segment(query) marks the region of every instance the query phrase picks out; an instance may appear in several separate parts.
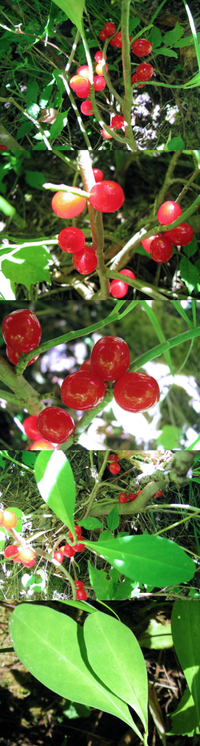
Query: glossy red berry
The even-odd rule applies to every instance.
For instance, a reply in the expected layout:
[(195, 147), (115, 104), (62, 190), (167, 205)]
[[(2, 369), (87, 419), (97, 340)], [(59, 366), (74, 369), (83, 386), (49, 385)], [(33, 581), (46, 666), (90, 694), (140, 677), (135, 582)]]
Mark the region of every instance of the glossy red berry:
[(7, 346), (18, 353), (27, 353), (37, 347), (40, 342), (42, 332), (39, 320), (34, 313), (25, 309), (14, 311), (4, 319), (2, 326), (2, 332), (3, 338)]
[(118, 496), (119, 503), (123, 504), (126, 503), (128, 498), (127, 497), (126, 493), (120, 493), (119, 498)]
[(91, 116), (94, 112), (93, 111), (92, 104), (91, 100), (86, 100), (85, 102), (84, 100), (80, 107), (81, 112), (85, 115), (87, 116)]
[(106, 35), (106, 37), (112, 36), (116, 31), (116, 27), (114, 23), (112, 22), (108, 22), (104, 24), (103, 30)]
[(161, 492), (163, 491), (159, 490), (151, 497), (153, 498), (157, 497), (157, 498), (161, 497), (163, 493)]
[(109, 124), (108, 126), (110, 130), (111, 130), (109, 134), (104, 128), (102, 128), (101, 133), (102, 137), (105, 139), (112, 139), (113, 135), (111, 133), (113, 130), (111, 126)]
[(186, 223), (181, 223), (180, 225), (169, 231), (168, 231), (164, 234), (166, 238), (171, 241), (176, 245), (183, 245), (181, 246), (187, 245), (192, 241), (194, 234), (194, 232), (193, 227)]
[(118, 474), (121, 470), (121, 468), (119, 464), (115, 461), (116, 462), (111, 463), (108, 468), (109, 468), (110, 473), (114, 475)]
[(90, 192), (90, 202), (95, 209), (102, 212), (113, 212), (119, 209), (124, 203), (125, 197), (122, 187), (116, 182), (107, 180), (104, 180), (95, 184)]
[[(121, 31), (120, 31), (115, 34), (115, 35), (112, 39), (111, 38), (109, 43), (111, 44), (111, 46), (122, 48), (122, 40)], [(131, 41), (131, 37), (129, 34), (129, 41)]]
[(138, 88), (140, 87), (144, 87), (145, 85), (145, 83), (139, 83), (138, 80), (139, 80), (137, 76), (137, 73), (134, 73), (131, 79), (132, 84), (136, 86), (136, 84)]
[(75, 75), (69, 80), (69, 84), (70, 86), (76, 93), (80, 98), (85, 98), (89, 95), (90, 84), (89, 80), (81, 75)]
[(12, 510), (11, 510), (8, 509), (3, 511), (2, 526), (7, 529), (10, 530), (16, 526), (17, 524), (17, 518), (15, 514)]
[[(10, 545), (6, 547), (4, 551), (4, 555), (6, 559), (14, 560), (15, 558), (15, 562), (18, 556), (20, 545), (19, 546), (15, 545)], [(20, 561), (19, 559), (18, 561)]]
[(126, 411), (133, 412), (138, 412), (145, 411), (158, 402), (160, 397), (160, 390), (157, 381), (152, 377), (144, 373), (134, 372), (136, 373), (129, 372), (120, 378), (116, 383), (114, 389), (114, 397), (117, 404)]
[[(100, 49), (99, 51), (97, 51), (94, 57), (95, 61), (98, 62), (102, 60), (103, 58), (103, 53)], [(107, 59), (107, 55), (106, 54), (105, 59)]]
[(150, 253), (150, 246), (154, 238), (156, 238), (160, 235), (158, 234), (156, 234), (151, 236), (146, 239), (144, 238), (141, 242), (144, 249), (149, 253)]
[(61, 230), (58, 236), (58, 243), (61, 249), (67, 253), (71, 253), (78, 252), (83, 249), (85, 242), (85, 236), (83, 232), (78, 228), (71, 226), (73, 227), (67, 227)]
[(129, 493), (128, 496), (128, 501), (134, 501), (138, 496), (140, 494), (141, 490), (140, 490), (136, 493)]
[(84, 590), (84, 583), (83, 585), (82, 581), (78, 580), (79, 581), (74, 581), (74, 584), (76, 588), (77, 589), (81, 591), (82, 590)]
[(163, 203), (162, 204), (157, 213), (157, 217), (159, 222), (163, 225), (167, 225), (175, 221), (177, 218), (181, 216), (181, 208), (178, 203), (171, 201), (167, 201)]
[(128, 345), (121, 337), (107, 336), (108, 337), (103, 337), (96, 342), (91, 353), (91, 363), (93, 371), (102, 379), (106, 381), (116, 381), (127, 372), (130, 365), (130, 351)]
[[(127, 294), (129, 287), (128, 283), (123, 282), (125, 281), (120, 281), (116, 279), (113, 279), (110, 284), (110, 288), (109, 291), (112, 296), (116, 298), (121, 298), (123, 297)], [(124, 270), (120, 270), (120, 274), (128, 276), (133, 279), (135, 279), (135, 275), (134, 274), (131, 270), (127, 269), (122, 269)]]
[(143, 82), (144, 81), (148, 81), (152, 76), (154, 71), (153, 66), (147, 63), (141, 63), (138, 67), (136, 71), (136, 73), (137, 79)]
[(103, 29), (99, 32), (99, 39), (103, 41), (105, 41), (107, 37)]
[(152, 45), (148, 40), (144, 39), (138, 39), (134, 41), (132, 45), (132, 50), (136, 56), (145, 56), (149, 54), (152, 50)]
[(86, 360), (81, 364), (80, 368), (80, 372), (82, 369), (83, 371), (87, 371), (91, 370), (91, 360), (90, 358)]
[(76, 599), (79, 600), (85, 600), (87, 599), (87, 595), (85, 591), (83, 590), (77, 590), (76, 595)]
[(8, 150), (7, 146), (3, 145), (0, 145), (0, 151), (7, 151)]
[(118, 458), (117, 454), (113, 453), (111, 454), (110, 454), (108, 458), (108, 462), (118, 462)]
[(120, 115), (114, 115), (111, 120), (111, 126), (115, 128), (115, 129), (119, 129), (123, 127), (124, 123), (124, 117)]
[(92, 168), (95, 180), (95, 182), (101, 182), (103, 179), (103, 173), (100, 169), (96, 168), (94, 168), (93, 170)]
[(75, 549), (75, 552), (82, 552), (84, 550), (85, 546), (85, 544), (80, 542), (76, 543), (78, 544), (75, 544), (73, 548)]
[[(10, 347), (6, 346), (6, 354), (9, 360), (12, 364), (17, 365), (21, 357), (22, 356)], [(34, 363), (37, 359), (38, 359), (39, 355), (35, 355), (27, 364), (27, 367)]]
[[(78, 539), (82, 538), (81, 537), (81, 526), (77, 525), (75, 525), (74, 528), (75, 533)], [(70, 539), (73, 541), (73, 536), (70, 530), (69, 530), (68, 534)]]
[(68, 544), (66, 544), (63, 549), (64, 549), (64, 556), (71, 557), (73, 557), (75, 555), (76, 551), (75, 547), (73, 547)]
[(77, 71), (77, 75), (86, 78), (88, 81), (89, 77), (89, 66), (87, 65), (83, 65), (79, 67)]
[(35, 440), (41, 436), (37, 427), (37, 416), (30, 415), (23, 422), (23, 426), (26, 434), (29, 439)]
[(73, 434), (75, 426), (73, 421), (69, 414), (64, 410), (58, 407), (46, 407), (40, 414), (37, 420), (37, 425), (39, 432), (45, 440), (50, 441), (54, 443), (61, 443), (67, 441), (69, 437)]
[(93, 82), (94, 90), (98, 92), (104, 89), (106, 86), (107, 85), (106, 82), (105, 78), (101, 75), (98, 75), (93, 77)]
[(81, 213), (84, 209), (86, 204), (86, 199), (81, 196), (81, 188), (80, 191), (80, 196), (73, 194), (70, 192), (62, 191), (58, 191), (53, 197), (51, 203), (51, 207), (58, 217), (67, 219), (72, 218), (76, 216)]
[(53, 559), (54, 559), (61, 564), (62, 564), (64, 557), (64, 547), (59, 548), (57, 551), (54, 552)]
[(73, 264), (77, 271), (81, 274), (89, 274), (95, 271), (98, 262), (97, 255), (93, 248), (89, 246), (85, 245), (82, 250), (73, 254)]
[(68, 375), (64, 380), (61, 387), (61, 398), (65, 405), (73, 409), (81, 411), (91, 409), (101, 403), (105, 395), (105, 387), (101, 378), (97, 376), (95, 372), (85, 371), (82, 370), (75, 373)]
[(154, 238), (150, 245), (150, 253), (153, 260), (160, 263), (165, 262), (166, 262), (171, 258), (173, 251), (173, 247), (171, 241), (167, 239), (169, 238), (162, 237), (161, 235), (155, 238)]

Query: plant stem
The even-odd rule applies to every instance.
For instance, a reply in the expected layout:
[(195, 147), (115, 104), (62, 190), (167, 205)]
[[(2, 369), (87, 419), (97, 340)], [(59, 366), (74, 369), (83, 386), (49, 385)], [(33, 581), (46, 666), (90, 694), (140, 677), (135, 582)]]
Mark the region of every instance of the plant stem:
[(128, 142), (128, 146), (131, 151), (136, 151), (137, 147), (133, 135), (131, 121), (131, 112), (133, 93), (132, 95), (131, 72), (130, 47), (129, 36), (129, 17), (131, 0), (122, 0), (121, 23), (122, 45), (122, 60), (124, 84), (125, 90), (123, 110), (123, 114), (125, 122), (125, 131), (126, 139)]
[(105, 469), (108, 460), (109, 452), (110, 451), (106, 451), (105, 456), (103, 460), (103, 463), (100, 470), (90, 497), (90, 498), (84, 517), (85, 518), (89, 515), (95, 499), (98, 492)]
[[(131, 516), (140, 513), (146, 506), (149, 501), (158, 490), (163, 490), (166, 485), (166, 479), (161, 479), (158, 481), (152, 481), (147, 484), (144, 488), (138, 497), (132, 502), (122, 504), (118, 502), (116, 503), (114, 499), (109, 502), (105, 505), (101, 506), (101, 502), (97, 502), (93, 508), (90, 512), (90, 516), (108, 515), (114, 506), (116, 505), (119, 515), (127, 515)], [(84, 543), (87, 544), (87, 542)]]
[[(11, 390), (15, 392), (19, 400), (21, 407), (26, 408), (30, 414), (35, 415), (39, 415), (43, 408), (43, 402), (40, 396), (24, 378), (21, 374), (17, 376), (15, 372), (9, 364), (0, 356), (0, 378)], [(7, 393), (5, 390), (5, 396), (7, 399)]]
[[(88, 201), (88, 209), (92, 234), (93, 248), (97, 255), (98, 259), (97, 271), (99, 276), (102, 300), (108, 299), (109, 294), (109, 282), (106, 276), (103, 251), (104, 245), (104, 238), (102, 212), (97, 211)], [(82, 150), (78, 152), (77, 163), (81, 173), (85, 191), (90, 192), (95, 183), (94, 174), (93, 174), (91, 158), (89, 152), (85, 150)]]

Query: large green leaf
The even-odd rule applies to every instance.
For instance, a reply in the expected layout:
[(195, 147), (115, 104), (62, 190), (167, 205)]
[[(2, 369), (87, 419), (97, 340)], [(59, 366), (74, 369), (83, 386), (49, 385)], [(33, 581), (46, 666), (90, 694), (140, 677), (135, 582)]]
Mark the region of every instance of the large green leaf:
[(133, 721), (127, 706), (124, 702), (104, 685), (88, 666), (87, 657), (83, 635), (83, 629), (71, 618), (46, 606), (26, 604), (21, 603), (14, 611), (9, 620), (9, 631), (15, 652), (25, 666), (37, 679), (54, 692), (72, 701), (101, 709), (118, 717), (133, 728)]
[(84, 33), (82, 19), (85, 2), (85, 0), (77, 0), (74, 3), (74, 0), (53, 0), (58, 7), (63, 10), (67, 17), (75, 24), (83, 37)]
[(104, 543), (100, 537), (98, 542), (85, 542), (86, 546), (96, 553), (102, 556), (114, 567), (126, 576), (140, 583), (161, 587), (168, 586), (188, 581), (193, 577), (195, 569), (195, 564), (175, 542), (158, 536), (144, 534), (140, 536), (123, 536), (118, 535), (117, 538), (107, 539)]
[(149, 624), (147, 628), (139, 638), (139, 642), (141, 647), (145, 647), (151, 649), (165, 649), (173, 647), (173, 641), (171, 633), (171, 624), (164, 625), (156, 621), (156, 619), (152, 619)]
[[(98, 611), (86, 619), (84, 625), (84, 636), (86, 644), (89, 662), (96, 673), (110, 689), (117, 694), (134, 709), (140, 718), (146, 731), (148, 726), (147, 711), (147, 698), (148, 694), (146, 666), (138, 641), (130, 629), (119, 621), (104, 613)], [(135, 732), (139, 735), (138, 727), (134, 725)]]
[(169, 735), (178, 734), (182, 736), (187, 735), (191, 737), (196, 733), (200, 733), (199, 727), (198, 726), (197, 715), (194, 704), (193, 698), (188, 689), (186, 689), (175, 712), (171, 713), (172, 724), (172, 728)]
[(178, 658), (184, 672), (188, 686), (193, 698), (195, 706), (197, 721), (200, 725), (200, 601), (184, 600), (186, 601), (177, 600), (174, 604), (172, 612), (171, 623), (173, 641)]
[(39, 491), (43, 499), (49, 506), (52, 510), (69, 529), (74, 533), (74, 521), (73, 517), (75, 504), (75, 483), (73, 473), (70, 465), (63, 451), (55, 451), (53, 452), (41, 451), (38, 456), (35, 463), (35, 476)]

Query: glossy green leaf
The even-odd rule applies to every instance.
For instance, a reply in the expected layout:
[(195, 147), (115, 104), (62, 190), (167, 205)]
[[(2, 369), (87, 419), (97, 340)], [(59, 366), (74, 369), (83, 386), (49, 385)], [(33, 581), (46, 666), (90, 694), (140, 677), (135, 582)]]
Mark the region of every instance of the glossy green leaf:
[(158, 622), (154, 619), (152, 619), (149, 624), (147, 628), (144, 632), (139, 638), (139, 642), (141, 647), (145, 647), (151, 649), (165, 649), (173, 647), (173, 641), (171, 633), (171, 624), (164, 625)]
[[(84, 633), (89, 661), (97, 676), (99, 676), (110, 689), (117, 694), (135, 710), (142, 722), (146, 732), (148, 727), (147, 712), (147, 695), (148, 695), (146, 666), (138, 641), (131, 630), (121, 622), (108, 615), (98, 611), (91, 616), (86, 618), (84, 625)], [(137, 726), (135, 725), (134, 730), (139, 735)]]
[(170, 151), (183, 150), (185, 146), (184, 142), (181, 136), (179, 134), (178, 136), (173, 138), (169, 141), (167, 145), (167, 149)]
[(200, 601), (176, 600), (173, 606), (171, 621), (173, 641), (177, 655), (187, 681), (188, 686), (193, 698), (197, 717), (197, 722), (200, 723)]
[(76, 2), (73, 0), (53, 0), (56, 5), (62, 10), (63, 10), (66, 15), (77, 27), (81, 34), (84, 35), (82, 19), (85, 2), (85, 0), (76, 0)]
[(86, 518), (81, 520), (79, 523), (82, 527), (88, 530), (93, 530), (102, 528), (103, 526), (102, 522), (98, 519), (94, 517), (89, 517), (89, 516)]
[(176, 710), (173, 714), (171, 712), (172, 728), (170, 732), (165, 735), (171, 735), (175, 734), (183, 736), (183, 735), (187, 735), (191, 737), (195, 734), (200, 733), (199, 725), (193, 699), (188, 689), (186, 689)]
[(75, 483), (73, 473), (70, 465), (63, 451), (55, 451), (53, 452), (41, 451), (38, 456), (35, 463), (35, 477), (39, 491), (44, 501), (48, 504), (51, 509), (72, 532), (74, 531), (74, 521), (73, 517), (75, 504)]
[(133, 723), (128, 706), (95, 676), (88, 667), (87, 656), (83, 634), (83, 629), (71, 618), (46, 606), (42, 606), (29, 603), (25, 604), (21, 603), (11, 615), (9, 622), (9, 632), (15, 652), (28, 671), (47, 687), (60, 696), (76, 702), (100, 709), (118, 717), (132, 727)]
[(115, 505), (109, 514), (107, 520), (107, 525), (110, 531), (113, 531), (118, 528), (120, 520), (118, 510), (117, 511), (117, 506)]
[(88, 560), (88, 568), (90, 583), (95, 593), (97, 599), (102, 600), (109, 600), (113, 599), (114, 595), (114, 588), (117, 585), (111, 580), (107, 579), (107, 571), (99, 570), (91, 565), (91, 564)]
[(89, 542), (85, 541), (85, 545), (89, 547), (92, 551), (101, 555), (114, 567), (126, 576), (140, 583), (161, 587), (168, 586), (188, 581), (193, 577), (195, 569), (195, 563), (185, 553), (182, 548), (172, 541), (158, 536), (144, 534), (139, 536), (124, 536), (118, 535), (117, 538), (108, 539), (104, 542), (100, 537), (98, 542)]

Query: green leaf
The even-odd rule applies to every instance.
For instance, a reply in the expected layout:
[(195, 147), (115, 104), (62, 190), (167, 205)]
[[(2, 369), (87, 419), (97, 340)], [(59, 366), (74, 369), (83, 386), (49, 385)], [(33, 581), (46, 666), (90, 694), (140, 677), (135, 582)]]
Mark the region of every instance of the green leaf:
[(114, 584), (112, 580), (107, 579), (107, 572), (98, 569), (92, 566), (88, 559), (88, 568), (90, 583), (95, 593), (97, 599), (102, 600), (112, 600), (114, 593)]
[(140, 636), (138, 641), (141, 647), (145, 647), (151, 649), (167, 649), (173, 647), (173, 641), (171, 633), (171, 624), (164, 625), (158, 622), (154, 619), (152, 619), (144, 633)]
[(176, 136), (178, 137), (175, 137), (170, 140), (167, 145), (167, 149), (170, 151), (175, 151), (184, 149), (185, 145), (183, 140), (182, 140), (181, 136)]
[(103, 524), (97, 518), (93, 517), (88, 517), (86, 518), (81, 520), (79, 523), (82, 527), (88, 530), (92, 530), (99, 529), (103, 527)]
[(102, 710), (118, 717), (132, 728), (133, 723), (130, 713), (126, 704), (105, 686), (99, 680), (91, 671), (88, 666), (82, 627), (78, 625), (74, 620), (66, 615), (47, 607), (29, 603), (21, 603), (12, 613), (9, 620), (9, 630), (12, 643), (16, 654), (27, 670), (49, 689), (64, 698)]
[[(147, 710), (147, 675), (145, 662), (138, 642), (132, 631), (125, 625), (116, 619), (102, 612), (98, 611), (91, 616), (86, 618), (84, 625), (84, 636), (86, 644), (89, 662), (98, 677), (116, 694), (120, 693), (120, 697), (132, 707), (140, 718), (146, 732), (148, 727)], [(134, 731), (139, 735), (138, 727), (134, 723)]]
[[(166, 341), (166, 339), (158, 320), (156, 315), (153, 310), (149, 305), (150, 304), (146, 301), (142, 301), (142, 306), (147, 314), (152, 325), (155, 331), (158, 338), (161, 343)], [(170, 353), (169, 351), (165, 351), (164, 355), (166, 362), (170, 369), (171, 374), (174, 376), (174, 372)]]
[(185, 675), (188, 686), (193, 698), (194, 702), (197, 719), (197, 723), (200, 724), (200, 601), (187, 601), (176, 600), (173, 606), (171, 620), (172, 633), (175, 649), (181, 666)]
[(84, 36), (84, 32), (82, 20), (83, 13), (85, 2), (85, 0), (76, 0), (76, 2), (73, 0), (53, 0), (58, 7), (63, 10), (67, 17), (69, 17), (72, 22), (77, 27), (80, 32), (82, 36)]
[(153, 48), (156, 48), (160, 46), (162, 42), (162, 36), (159, 28), (155, 26), (152, 27), (150, 34), (149, 39), (152, 44)]
[(169, 46), (174, 46), (177, 41), (183, 36), (184, 30), (183, 28), (177, 21), (175, 27), (171, 30), (165, 33), (163, 40), (164, 44), (168, 45)]
[[(130, 578), (126, 578), (118, 584), (116, 592), (114, 596), (113, 595), (114, 600), (120, 600), (124, 599), (131, 598), (134, 590), (138, 588), (138, 584), (136, 581), (134, 582), (129, 579)], [(111, 571), (110, 574), (111, 576)]]
[(189, 738), (200, 732), (198, 725), (197, 717), (193, 699), (188, 689), (186, 689), (177, 708), (175, 712), (170, 715), (172, 722), (172, 728), (170, 732), (165, 735), (177, 734), (182, 736), (187, 734)]
[(42, 172), (38, 171), (32, 171), (26, 170), (25, 173), (26, 182), (31, 186), (37, 189), (42, 189), (45, 181), (45, 176)]
[(177, 428), (172, 425), (164, 425), (160, 434), (156, 439), (158, 444), (163, 446), (166, 450), (170, 449), (169, 450), (177, 448), (180, 442), (181, 435), (181, 431), (180, 428)]
[(197, 283), (199, 282), (200, 278), (199, 272), (195, 265), (192, 264), (186, 256), (185, 256), (181, 258), (179, 268), (180, 268), (180, 272), (181, 278), (185, 283), (186, 286), (191, 293), (194, 289)]
[(75, 483), (73, 473), (70, 465), (63, 451), (55, 451), (53, 452), (40, 452), (35, 463), (35, 477), (39, 491), (44, 501), (48, 504), (51, 509), (70, 530), (74, 534), (74, 518), (73, 518), (75, 503)]
[(1, 269), (5, 277), (13, 281), (18, 284), (23, 284), (30, 291), (31, 284), (35, 284), (39, 282), (45, 281), (51, 284), (51, 281), (48, 266), (51, 260), (51, 256), (49, 250), (42, 244), (38, 246), (35, 245), (22, 248), (17, 251), (7, 259), (2, 260)]
[(55, 121), (52, 125), (50, 131), (50, 139), (56, 138), (59, 134), (60, 135), (66, 125), (67, 125), (68, 121), (68, 111), (63, 112), (58, 114)]
[(101, 536), (98, 542), (90, 542), (85, 541), (85, 545), (90, 549), (96, 553), (103, 556), (111, 565), (126, 576), (140, 583), (161, 587), (168, 586), (189, 581), (193, 577), (195, 570), (195, 564), (185, 553), (182, 548), (172, 541), (158, 536), (145, 534), (137, 536), (127, 536), (107, 539), (105, 542), (101, 541)]
[(107, 525), (111, 532), (118, 528), (120, 521), (120, 519), (118, 511), (116, 505), (115, 505), (109, 514), (107, 520)]
[(187, 245), (182, 248), (184, 248), (184, 252), (187, 257), (191, 257), (192, 256), (196, 253), (197, 249), (198, 249), (196, 236), (194, 234), (192, 241)]
[(163, 48), (156, 49), (156, 55), (161, 55), (169, 57), (178, 58), (178, 56), (176, 52), (175, 51), (165, 47), (161, 47)]

